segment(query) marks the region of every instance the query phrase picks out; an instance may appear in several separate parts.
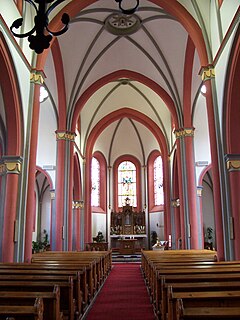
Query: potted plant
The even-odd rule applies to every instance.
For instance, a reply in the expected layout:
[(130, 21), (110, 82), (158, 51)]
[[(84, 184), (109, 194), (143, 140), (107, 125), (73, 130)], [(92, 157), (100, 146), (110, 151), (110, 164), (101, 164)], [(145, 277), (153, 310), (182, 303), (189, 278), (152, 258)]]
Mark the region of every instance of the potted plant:
[(95, 239), (97, 243), (98, 242), (99, 243), (100, 242), (104, 242), (105, 240), (102, 232), (100, 231), (99, 231)]
[(158, 236), (156, 231), (152, 231), (151, 234), (151, 246), (155, 245), (158, 239)]
[(206, 238), (204, 246), (206, 250), (207, 249), (212, 250), (213, 248), (213, 228), (211, 227), (207, 227), (206, 232)]
[(50, 245), (49, 246), (49, 241), (47, 232), (44, 228), (43, 233), (43, 238), (39, 240), (33, 241), (32, 242), (32, 251), (33, 253), (37, 253), (43, 251), (48, 250)]

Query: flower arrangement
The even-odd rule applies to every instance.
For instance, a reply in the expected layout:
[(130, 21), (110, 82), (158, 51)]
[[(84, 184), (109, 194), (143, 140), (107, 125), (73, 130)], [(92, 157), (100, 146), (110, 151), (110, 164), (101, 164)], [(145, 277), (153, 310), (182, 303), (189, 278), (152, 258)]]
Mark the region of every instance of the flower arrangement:
[(44, 228), (43, 234), (43, 238), (39, 241), (32, 241), (32, 252), (34, 253), (43, 252), (41, 251), (46, 251), (49, 247), (49, 241), (47, 232)]

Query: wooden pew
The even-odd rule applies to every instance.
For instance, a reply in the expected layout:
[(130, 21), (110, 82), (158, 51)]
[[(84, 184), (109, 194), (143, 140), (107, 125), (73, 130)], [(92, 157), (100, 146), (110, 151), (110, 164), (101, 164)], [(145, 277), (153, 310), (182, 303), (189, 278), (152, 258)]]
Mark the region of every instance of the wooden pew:
[(191, 293), (182, 292), (174, 293), (169, 286), (169, 307), (168, 320), (198, 319), (212, 319), (216, 318), (227, 319), (238, 318), (239, 320), (240, 314), (240, 291), (214, 291), (196, 292), (192, 291)]
[(155, 309), (157, 314), (162, 314), (163, 320), (166, 313), (166, 292), (168, 283), (170, 280), (173, 284), (175, 282), (182, 283), (191, 283), (194, 287), (194, 284), (199, 282), (214, 281), (229, 281), (240, 280), (240, 268), (233, 268), (229, 266), (225, 268), (206, 268), (204, 269), (190, 266), (183, 269), (179, 269), (178, 267), (169, 270), (164, 269), (158, 272), (158, 278), (156, 286), (155, 297)]
[(111, 264), (111, 251), (103, 252), (105, 251), (97, 252), (82, 251), (78, 252), (60, 252), (54, 251), (56, 252), (46, 252), (38, 254), (33, 255), (32, 263), (60, 264), (72, 264), (77, 263), (78, 265), (82, 264), (83, 266), (87, 264), (93, 264), (93, 269), (88, 277), (89, 281), (90, 289), (89, 287), (90, 295), (90, 299), (92, 299), (94, 295), (100, 287), (103, 282), (106, 278), (107, 274), (110, 272)]
[(2, 320), (3, 319), (12, 318), (15, 320), (26, 320), (30, 319), (37, 320), (43, 320), (43, 311), (44, 309), (43, 300), (41, 297), (37, 297), (39, 298), (36, 298), (34, 304), (31, 306), (27, 305), (27, 306), (23, 305), (19, 306), (20, 305), (0, 305), (0, 319)]
[(15, 292), (5, 291), (0, 291), (0, 306), (8, 305), (9, 306), (32, 306), (36, 300), (36, 298), (42, 298), (44, 306), (43, 315), (44, 320), (63, 320), (63, 315), (60, 311), (60, 290), (59, 286), (54, 286), (53, 292), (23, 292), (19, 291)]
[[(167, 319), (171, 319), (176, 318), (176, 300), (179, 298), (184, 298), (185, 296), (189, 298), (193, 297), (197, 297), (197, 296), (205, 293), (206, 292), (210, 292), (218, 294), (218, 292), (235, 292), (240, 292), (240, 281), (221, 281), (223, 282), (217, 281), (208, 281), (210, 282), (182, 283), (172, 283), (167, 285), (166, 289), (167, 293), (163, 295), (162, 304), (162, 313), (167, 314)], [(167, 304), (167, 309), (166, 307)]]
[(52, 292), (55, 285), (60, 286), (60, 308), (62, 313), (68, 317), (69, 320), (74, 320), (74, 311), (73, 286), (73, 281), (72, 277), (68, 277), (70, 278), (66, 281), (47, 280), (39, 279), (32, 280), (24, 278), (21, 280), (0, 280), (0, 291), (4, 291), (17, 292), (15, 291), (24, 292)]
[(12, 276), (33, 276), (32, 280), (37, 277), (41, 280), (45, 280), (50, 279), (51, 281), (55, 279), (55, 280), (68, 279), (69, 276), (73, 277), (73, 297), (76, 302), (76, 306), (77, 308), (75, 312), (79, 315), (83, 314), (84, 305), (83, 296), (87, 299), (88, 291), (86, 281), (86, 271), (82, 270), (81, 272), (74, 270), (77, 268), (70, 269), (66, 269), (59, 267), (58, 269), (54, 268), (45, 268), (45, 265), (35, 265), (23, 263), (17, 264), (19, 263), (8, 263), (6, 264), (0, 264), (0, 276), (3, 280), (7, 275), (11, 277)]
[[(212, 281), (222, 281), (220, 278), (224, 281), (230, 277), (240, 280), (240, 262), (216, 262), (216, 252), (209, 251), (209, 256), (206, 250), (195, 252), (191, 250), (184, 252), (181, 249), (179, 253), (168, 251), (166, 255), (161, 252), (153, 252), (155, 251), (142, 252), (142, 268), (146, 283), (148, 285), (150, 294), (151, 294), (157, 316), (166, 319), (167, 307), (167, 300), (166, 295), (167, 286), (165, 282), (168, 277), (175, 277), (175, 281), (181, 282), (184, 287), (183, 283), (191, 281), (201, 282)], [(190, 283), (190, 291), (191, 289), (191, 285), (195, 286)], [(174, 281), (170, 283), (174, 285)], [(208, 277), (212, 278), (210, 281)]]
[[(87, 261), (83, 262), (76, 260), (67, 261), (66, 259), (57, 259), (57, 258), (54, 260), (42, 260), (41, 262), (40, 258), (37, 263), (43, 266), (45, 265), (46, 268), (54, 268), (60, 269), (58, 268), (68, 269), (73, 268), (71, 269), (81, 271), (85, 270), (86, 274), (87, 291), (86, 289), (85, 292), (88, 296), (84, 295), (84, 303), (88, 304), (93, 298), (98, 288), (97, 282), (96, 263), (93, 259), (93, 261)], [(31, 264), (35, 264), (34, 262)]]

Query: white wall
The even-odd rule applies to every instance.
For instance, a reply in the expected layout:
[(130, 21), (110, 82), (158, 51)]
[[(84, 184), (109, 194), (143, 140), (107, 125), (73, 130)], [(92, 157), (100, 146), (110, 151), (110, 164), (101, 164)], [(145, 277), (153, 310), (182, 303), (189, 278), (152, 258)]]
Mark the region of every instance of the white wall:
[(106, 241), (106, 214), (100, 213), (92, 213), (92, 235), (93, 237), (97, 236), (97, 235), (100, 230), (102, 232), (105, 239)]
[[(168, 239), (164, 239), (164, 212), (154, 212), (149, 214), (150, 234), (149, 236), (151, 240), (151, 233), (152, 231), (156, 231), (158, 236), (158, 239), (161, 241), (166, 240)], [(158, 227), (157, 225), (158, 223)]]

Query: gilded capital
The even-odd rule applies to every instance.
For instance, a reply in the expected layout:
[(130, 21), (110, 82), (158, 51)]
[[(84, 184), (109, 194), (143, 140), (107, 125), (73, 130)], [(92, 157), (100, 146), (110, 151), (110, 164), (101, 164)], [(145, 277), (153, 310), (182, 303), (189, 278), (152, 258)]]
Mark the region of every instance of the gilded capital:
[(51, 200), (54, 200), (55, 198), (55, 190), (50, 190), (50, 194)]
[(33, 83), (42, 85), (44, 82), (45, 75), (44, 75), (43, 71), (34, 69), (32, 71), (31, 69), (30, 78), (30, 82)]
[(182, 138), (185, 137), (193, 137), (194, 135), (194, 128), (180, 128), (182, 129), (178, 129), (174, 131), (176, 139)]
[(200, 197), (202, 196), (203, 187), (201, 186), (197, 186), (197, 196)]
[(180, 206), (180, 199), (178, 198), (174, 199), (172, 199), (171, 202), (172, 207), (174, 207), (175, 208)]
[(209, 65), (205, 67), (203, 67), (201, 68), (200, 73), (203, 82), (207, 80), (215, 78), (215, 70), (213, 66), (214, 65)]
[(84, 208), (84, 201), (82, 200), (74, 200), (72, 203), (72, 208), (75, 209), (79, 209)]
[(240, 171), (240, 154), (228, 154), (226, 155), (225, 156), (227, 170), (230, 172), (233, 171)]
[(13, 174), (21, 174), (22, 168), (22, 158), (17, 156), (3, 156), (0, 161), (0, 175)]
[(59, 140), (63, 140), (68, 141), (75, 142), (75, 138), (76, 136), (75, 132), (65, 131), (57, 131), (55, 132), (56, 134), (56, 139)]

